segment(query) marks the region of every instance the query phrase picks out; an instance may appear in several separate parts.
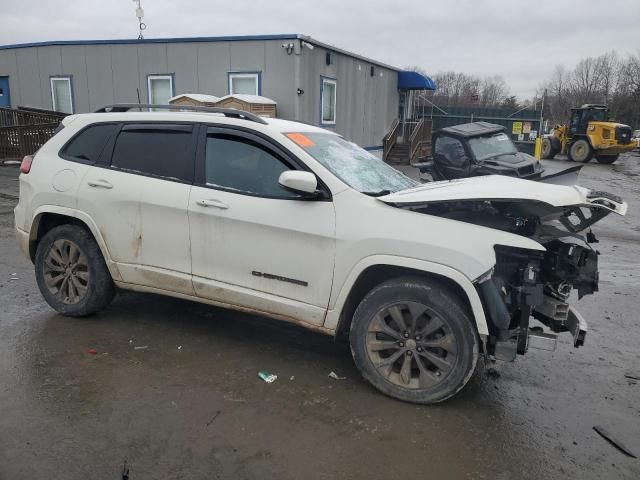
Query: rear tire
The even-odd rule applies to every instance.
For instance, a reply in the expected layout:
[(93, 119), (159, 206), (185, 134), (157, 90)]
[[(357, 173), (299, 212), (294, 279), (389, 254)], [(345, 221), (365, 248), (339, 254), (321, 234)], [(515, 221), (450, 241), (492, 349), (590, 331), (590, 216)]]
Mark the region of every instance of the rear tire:
[(619, 155), (611, 155), (607, 156), (603, 155), (596, 155), (596, 159), (598, 163), (605, 164), (611, 164), (615, 162), (618, 159)]
[(434, 281), (417, 278), (399, 278), (384, 282), (369, 292), (355, 311), (350, 332), (350, 343), (354, 361), (364, 378), (380, 391), (391, 397), (413, 403), (428, 404), (441, 402), (453, 396), (465, 386), (475, 371), (479, 355), (479, 339), (472, 318), (456, 294)]
[(569, 151), (569, 158), (574, 161), (582, 163), (587, 163), (592, 159), (593, 155), (593, 151), (588, 141), (584, 139), (579, 139), (572, 144)]
[(86, 229), (75, 225), (62, 225), (52, 229), (44, 235), (38, 244), (34, 263), (37, 283), (42, 295), (50, 306), (62, 315), (74, 317), (80, 317), (92, 314), (107, 306), (112, 300), (115, 294), (114, 285), (100, 250), (92, 236)]

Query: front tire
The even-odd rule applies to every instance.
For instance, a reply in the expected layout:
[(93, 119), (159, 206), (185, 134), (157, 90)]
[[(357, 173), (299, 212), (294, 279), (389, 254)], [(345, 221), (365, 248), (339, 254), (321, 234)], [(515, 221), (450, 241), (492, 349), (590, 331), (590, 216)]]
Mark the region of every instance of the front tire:
[(605, 164), (611, 164), (615, 162), (618, 159), (619, 155), (607, 155), (609, 156), (601, 155), (596, 155), (596, 159), (598, 163)]
[(466, 308), (454, 293), (434, 281), (417, 278), (399, 278), (382, 283), (366, 295), (354, 313), (350, 334), (350, 344), (354, 360), (364, 378), (384, 394), (405, 401), (423, 404), (437, 403), (452, 397), (464, 387), (475, 371), (479, 355), (479, 339), (472, 319)]
[(544, 159), (551, 159), (556, 155), (553, 151), (553, 147), (551, 139), (547, 137), (542, 138), (541, 158)]
[(586, 163), (590, 161), (593, 156), (593, 151), (590, 144), (587, 140), (583, 139), (579, 139), (572, 144), (570, 148), (569, 154), (569, 158), (574, 161), (582, 163)]
[(113, 299), (115, 292), (113, 282), (98, 246), (89, 232), (84, 228), (74, 225), (62, 225), (52, 229), (44, 235), (38, 244), (35, 259), (35, 270), (38, 286), (47, 303), (55, 310), (64, 316), (80, 317), (92, 314), (107, 306)]

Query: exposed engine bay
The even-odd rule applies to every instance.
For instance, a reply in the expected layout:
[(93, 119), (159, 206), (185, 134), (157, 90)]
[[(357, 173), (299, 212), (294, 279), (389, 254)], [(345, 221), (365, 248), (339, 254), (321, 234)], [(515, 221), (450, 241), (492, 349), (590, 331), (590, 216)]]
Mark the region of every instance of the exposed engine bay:
[[(502, 360), (513, 360), (517, 354), (525, 354), (531, 341), (535, 347), (550, 350), (555, 349), (557, 333), (568, 331), (573, 334), (575, 348), (583, 345), (586, 333), (586, 323), (568, 303), (571, 292), (576, 289), (579, 298), (598, 291), (598, 253), (591, 244), (599, 242), (589, 228), (612, 211), (608, 208), (573, 206), (558, 208), (541, 202), (509, 200), (465, 200), (449, 202), (439, 202), (411, 207), (414, 211), (479, 225), (531, 238), (543, 245), (547, 251), (540, 252), (499, 245), (495, 246), (496, 262), (495, 269), (477, 282), (477, 287), (490, 324), (490, 336), (485, 347), (488, 354)], [(605, 203), (608, 199), (618, 203), (623, 201), (617, 197), (597, 192)], [(532, 316), (552, 332), (547, 334), (542, 327), (529, 326)]]

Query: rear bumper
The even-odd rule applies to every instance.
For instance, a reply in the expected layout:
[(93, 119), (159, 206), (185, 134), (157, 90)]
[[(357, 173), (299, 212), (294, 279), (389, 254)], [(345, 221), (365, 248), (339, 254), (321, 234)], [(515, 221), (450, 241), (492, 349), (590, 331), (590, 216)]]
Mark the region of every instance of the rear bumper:
[(31, 261), (29, 246), (29, 241), (30, 237), (29, 233), (17, 227), (15, 229), (16, 239), (19, 246), (24, 255)]

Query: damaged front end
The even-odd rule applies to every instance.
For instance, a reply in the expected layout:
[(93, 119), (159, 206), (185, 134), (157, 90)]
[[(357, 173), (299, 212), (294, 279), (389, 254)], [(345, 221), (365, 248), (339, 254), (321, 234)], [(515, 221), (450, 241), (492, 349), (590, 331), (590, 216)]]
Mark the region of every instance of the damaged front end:
[[(490, 332), (485, 351), (497, 359), (509, 361), (515, 359), (516, 354), (524, 354), (531, 347), (554, 351), (558, 332), (568, 332), (572, 333), (574, 346), (578, 347), (584, 344), (587, 328), (586, 323), (568, 302), (572, 290), (577, 290), (579, 297), (598, 291), (597, 253), (587, 246), (556, 240), (545, 245), (546, 253), (496, 245), (496, 265), (491, 275), (476, 284), (490, 323)], [(551, 331), (546, 333), (541, 326), (530, 325), (531, 317), (537, 319)]]
[[(383, 197), (383, 201), (417, 212), (474, 224), (531, 238), (544, 247), (545, 251), (529, 250), (507, 245), (495, 245), (495, 267), (474, 281), (488, 320), (489, 334), (485, 344), (485, 353), (498, 359), (511, 361), (519, 354), (523, 354), (531, 347), (554, 351), (558, 333), (570, 331), (575, 347), (583, 346), (587, 330), (586, 322), (569, 303), (570, 296), (575, 289), (579, 298), (598, 291), (598, 252), (591, 247), (597, 240), (590, 227), (610, 213), (625, 214), (628, 205), (617, 196), (576, 186), (548, 185), (527, 181), (483, 176), (483, 184), (466, 182), (438, 182), (435, 187), (420, 188)], [(534, 318), (541, 324), (531, 325)]]

